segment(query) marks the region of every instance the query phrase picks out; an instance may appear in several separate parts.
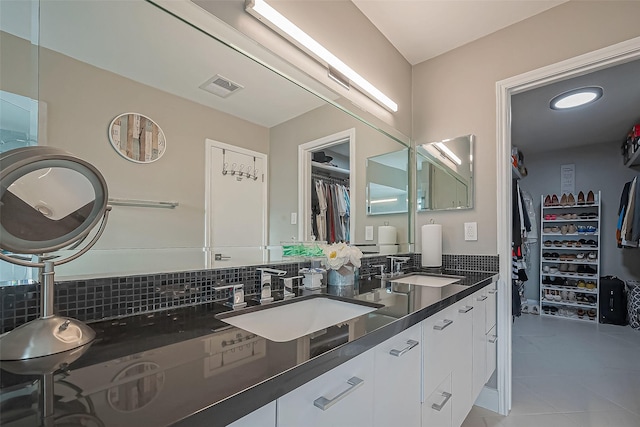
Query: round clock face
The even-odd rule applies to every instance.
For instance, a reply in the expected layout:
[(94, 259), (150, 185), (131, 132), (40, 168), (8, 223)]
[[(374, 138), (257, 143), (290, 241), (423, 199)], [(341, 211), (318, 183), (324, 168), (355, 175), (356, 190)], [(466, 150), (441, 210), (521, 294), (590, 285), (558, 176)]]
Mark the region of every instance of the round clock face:
[(164, 133), (160, 127), (151, 119), (143, 115), (136, 113), (125, 113), (116, 117), (109, 126), (109, 139), (111, 144), (120, 155), (129, 160), (138, 163), (150, 163), (159, 159), (164, 153), (166, 149), (166, 141)]

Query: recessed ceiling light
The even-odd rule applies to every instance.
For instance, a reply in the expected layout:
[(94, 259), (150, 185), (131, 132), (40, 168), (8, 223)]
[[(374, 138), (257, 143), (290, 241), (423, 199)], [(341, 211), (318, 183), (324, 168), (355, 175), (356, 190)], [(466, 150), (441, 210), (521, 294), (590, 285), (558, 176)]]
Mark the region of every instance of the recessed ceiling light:
[(600, 87), (587, 87), (571, 90), (558, 95), (550, 101), (550, 108), (556, 110), (561, 110), (573, 108), (594, 102), (603, 96), (603, 89)]

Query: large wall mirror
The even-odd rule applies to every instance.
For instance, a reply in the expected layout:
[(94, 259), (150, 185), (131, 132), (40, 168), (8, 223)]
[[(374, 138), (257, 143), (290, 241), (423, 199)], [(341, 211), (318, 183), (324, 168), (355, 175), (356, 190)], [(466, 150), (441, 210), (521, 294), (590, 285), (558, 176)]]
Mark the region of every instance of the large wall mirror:
[(467, 135), (416, 146), (416, 192), (417, 211), (426, 211), (456, 209), (469, 209), (473, 207), (474, 184), (473, 171), (473, 157), (474, 135)]
[[(365, 227), (386, 224), (397, 226), (401, 251), (410, 249), (409, 212), (378, 217), (366, 216), (366, 160), (411, 146), (409, 139), (337, 106), (341, 101), (338, 96), (296, 69), (281, 69), (287, 64), (281, 61), (276, 72), (210, 35), (214, 26), (237, 33), (203, 9), (196, 25), (180, 19), (148, 1), (109, 2), (105, 1), (40, 1), (39, 5), (38, 100), (49, 105), (46, 117), (48, 145), (59, 147), (95, 165), (106, 178), (110, 197), (132, 203), (114, 205), (107, 228), (98, 244), (81, 259), (57, 269), (57, 280), (229, 267), (280, 261), (282, 243), (300, 238), (294, 214), (302, 215), (298, 207), (298, 145), (353, 129), (350, 177), (356, 202), (351, 243), (365, 243)], [(171, 142), (163, 156), (153, 163), (141, 164), (125, 160), (109, 144), (107, 128), (114, 117), (129, 110), (155, 119)], [(21, 60), (34, 45), (11, 28), (5, 27), (10, 9), (2, 7), (2, 66)], [(0, 90), (26, 96), (33, 95), (17, 77), (28, 73), (13, 73), (11, 79), (3, 77)], [(214, 214), (212, 205), (234, 214), (222, 220)], [(230, 239), (222, 240), (211, 229), (230, 230)], [(225, 200), (212, 195), (214, 190), (227, 195)], [(255, 239), (233, 239), (250, 233)], [(254, 41), (246, 44), (262, 50)], [(38, 4), (33, 2), (6, 2), (20, 4)], [(249, 216), (257, 211), (266, 215)]]

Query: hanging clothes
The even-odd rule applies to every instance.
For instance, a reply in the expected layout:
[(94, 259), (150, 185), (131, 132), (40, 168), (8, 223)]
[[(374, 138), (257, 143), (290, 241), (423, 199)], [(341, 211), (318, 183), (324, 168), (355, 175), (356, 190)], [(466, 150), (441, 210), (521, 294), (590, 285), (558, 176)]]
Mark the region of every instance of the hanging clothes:
[(634, 248), (638, 248), (640, 243), (640, 180), (636, 176), (633, 180), (625, 184), (621, 197), (618, 213), (618, 221), (616, 231), (616, 236), (618, 247), (623, 248), (627, 247)]
[[(338, 182), (344, 182), (344, 180), (336, 180), (332, 183), (330, 178), (317, 178), (313, 178), (312, 193), (312, 228), (317, 240), (330, 243), (341, 242), (350, 242), (350, 236), (349, 225), (350, 207), (349, 191), (348, 187)], [(317, 197), (317, 208), (315, 205), (315, 197)]]

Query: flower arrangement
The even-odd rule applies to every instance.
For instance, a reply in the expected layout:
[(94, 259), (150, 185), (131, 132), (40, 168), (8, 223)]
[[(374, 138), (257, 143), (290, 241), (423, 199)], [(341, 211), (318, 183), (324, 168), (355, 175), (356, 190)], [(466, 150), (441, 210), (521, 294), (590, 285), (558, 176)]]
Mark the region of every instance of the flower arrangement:
[(321, 262), (327, 269), (336, 270), (340, 270), (346, 266), (352, 266), (358, 269), (361, 265), (361, 259), (363, 255), (360, 249), (354, 246), (350, 246), (344, 243), (336, 243), (332, 244), (319, 245), (324, 255), (324, 257)]

